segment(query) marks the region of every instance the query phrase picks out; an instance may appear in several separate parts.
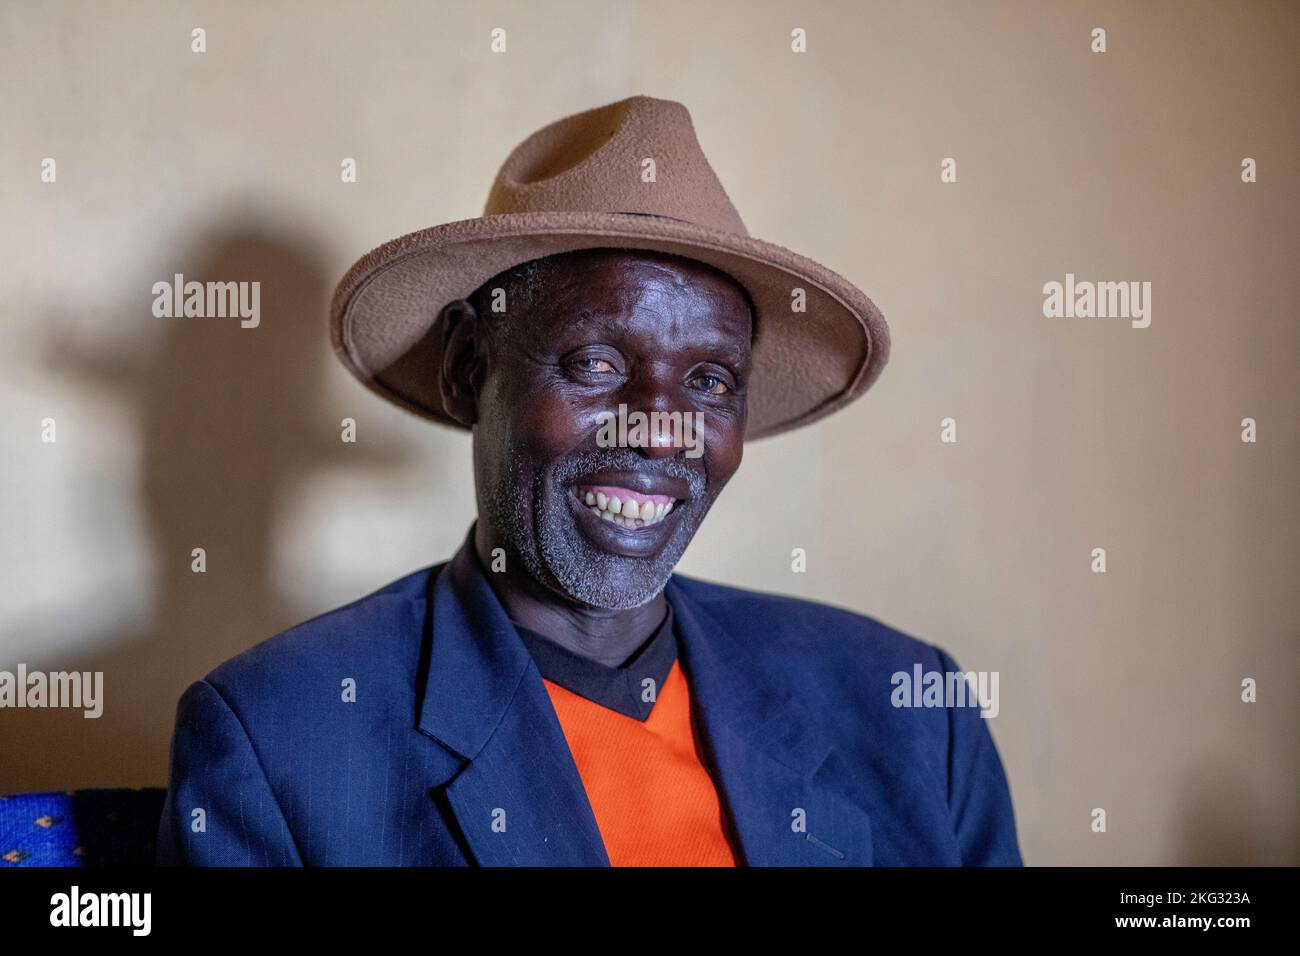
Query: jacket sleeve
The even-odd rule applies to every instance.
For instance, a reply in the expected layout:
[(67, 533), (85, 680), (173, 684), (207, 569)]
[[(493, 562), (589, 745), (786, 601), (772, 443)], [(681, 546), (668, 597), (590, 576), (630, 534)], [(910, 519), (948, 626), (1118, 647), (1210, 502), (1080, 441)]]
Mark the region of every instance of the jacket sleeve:
[(243, 724), (214, 685), (203, 679), (189, 686), (179, 701), (171, 750), (171, 765), (168, 791), (159, 826), (156, 857), (158, 865), (223, 866), (302, 866), (300, 855)]
[[(979, 706), (949, 706), (948, 804), (954, 830), (958, 838), (963, 866), (1022, 866), (1009, 785), (986, 718), (982, 717)], [(959, 672), (960, 668), (946, 652), (936, 646), (944, 672)]]

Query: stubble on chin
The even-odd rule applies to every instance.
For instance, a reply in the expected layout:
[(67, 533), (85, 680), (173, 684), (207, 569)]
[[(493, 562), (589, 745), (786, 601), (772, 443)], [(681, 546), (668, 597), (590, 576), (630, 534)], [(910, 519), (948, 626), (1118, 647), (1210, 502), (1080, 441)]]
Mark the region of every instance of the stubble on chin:
[(695, 533), (707, 506), (704, 496), (707, 483), (701, 470), (674, 460), (658, 463), (656, 471), (684, 478), (690, 488), (691, 507), (684, 510), (673, 533), (657, 555), (643, 558), (613, 554), (596, 547), (579, 529), (570, 510), (568, 485), (583, 474), (617, 465), (609, 451), (572, 456), (559, 463), (546, 481), (537, 473), (530, 481), (522, 472), (522, 463), (513, 457), (507, 464), (502, 488), (489, 489), (483, 504), (489, 513), (489, 524), (519, 558), (533, 579), (569, 602), (591, 607), (623, 611), (642, 606), (660, 594)]

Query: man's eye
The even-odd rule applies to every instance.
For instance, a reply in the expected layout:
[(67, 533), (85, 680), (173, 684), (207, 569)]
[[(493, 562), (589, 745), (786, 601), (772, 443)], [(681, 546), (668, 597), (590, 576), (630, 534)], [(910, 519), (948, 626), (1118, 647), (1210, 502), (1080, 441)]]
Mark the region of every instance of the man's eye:
[(698, 387), (713, 394), (724, 394), (730, 390), (728, 385), (718, 376), (705, 374), (707, 375), (698, 376), (694, 381)]
[(608, 361), (598, 358), (588, 357), (577, 360), (577, 364), (583, 371), (600, 373), (613, 371), (613, 366)]

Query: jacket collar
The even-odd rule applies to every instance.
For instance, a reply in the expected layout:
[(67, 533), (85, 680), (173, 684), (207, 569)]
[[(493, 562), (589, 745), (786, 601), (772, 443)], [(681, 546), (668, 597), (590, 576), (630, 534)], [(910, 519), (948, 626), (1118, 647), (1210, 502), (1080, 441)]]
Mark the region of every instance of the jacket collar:
[(492, 736), (532, 661), (488, 581), (474, 549), (475, 525), (471, 525), (468, 535), (455, 555), (439, 574), (434, 585), (432, 639), (427, 677), (418, 728), (466, 760), (473, 760)]
[[(484, 865), (608, 865), (608, 859), (579, 774), (537, 668), (490, 585), (475, 552), (473, 524), (463, 544), (434, 583), (431, 644), (418, 728), (467, 763), (442, 789), (476, 861)], [(676, 618), (682, 658), (707, 756), (744, 861), (750, 865), (867, 864), (871, 859), (870, 827), (864, 812), (813, 778), (831, 750), (806, 706), (777, 683), (744, 638), (743, 629), (771, 624), (719, 613), (691, 596), (690, 580), (673, 575), (664, 591)]]
[(759, 610), (739, 607), (714, 611), (715, 605), (690, 596), (699, 583), (675, 574), (665, 589), (679, 619), (683, 661), (704, 739), (702, 745), (708, 755), (746, 864), (753, 866), (871, 865), (872, 842), (869, 816), (861, 806), (846, 798), (825, 768), (833, 751), (829, 737), (811, 709), (783, 684), (780, 673), (797, 662), (766, 660), (755, 650), (754, 634), (781, 626)]

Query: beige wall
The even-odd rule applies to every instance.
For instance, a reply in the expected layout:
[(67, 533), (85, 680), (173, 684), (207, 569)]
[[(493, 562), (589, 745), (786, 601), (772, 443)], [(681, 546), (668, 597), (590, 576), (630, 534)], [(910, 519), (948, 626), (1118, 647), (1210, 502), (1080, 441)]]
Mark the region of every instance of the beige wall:
[[(965, 668), (1000, 671), (1000, 713), (991, 726), (1010, 775), (1026, 861), (1035, 864), (1298, 863), (1297, 354), (1299, 7), (1292, 3), (819, 3), (594, 3), (6, 4), (0, 12), (0, 253), (5, 261), (0, 313), (7, 372), (0, 380), (0, 668), (104, 670), (106, 715), (0, 710), (0, 791), (163, 783), (174, 702), (190, 679), (276, 630), (451, 554), (473, 517), (468, 438), (416, 421), (365, 393), (329, 356), (324, 315), (332, 285), (356, 256), (393, 235), (479, 213), (497, 165), (517, 140), (551, 119), (639, 92), (687, 103), (704, 146), (753, 234), (806, 253), (858, 282), (881, 306), (893, 327), (893, 360), (867, 398), (821, 425), (756, 444), (681, 566), (685, 573), (842, 604), (948, 648)], [(175, 274), (263, 281), (262, 327), (152, 317), (150, 286)], [(1153, 323), (1042, 317), (1042, 285), (1070, 272), (1082, 279), (1151, 281)], [(343, 446), (336, 425), (356, 417), (362, 441)], [(208, 548), (209, 573), (189, 573), (190, 548)], [(359, 160), (360, 182), (339, 183), (342, 157)], [(207, 28), (209, 53), (188, 52), (192, 27)], [(1108, 53), (1088, 52), (1093, 26), (1108, 29)], [(809, 573), (790, 573), (791, 548), (808, 549)], [(507, 28), (507, 54), (489, 53), (488, 32)], [(958, 184), (939, 183), (942, 158), (957, 158)], [(1089, 832), (1091, 808), (1108, 810), (1108, 833)], [(788, 51), (794, 26), (808, 30), (808, 53)], [(939, 421), (957, 419), (958, 443), (939, 442)], [(58, 160), (57, 185), (38, 181), (45, 156)], [(1256, 158), (1260, 181), (1240, 183), (1239, 162)], [(1242, 678), (1259, 680), (1258, 703), (1240, 702)], [(1256, 418), (1260, 441), (1243, 445), (1239, 422)], [(1090, 572), (1092, 548), (1107, 548), (1108, 573)], [(57, 420), (57, 443), (40, 442), (44, 417)]]

